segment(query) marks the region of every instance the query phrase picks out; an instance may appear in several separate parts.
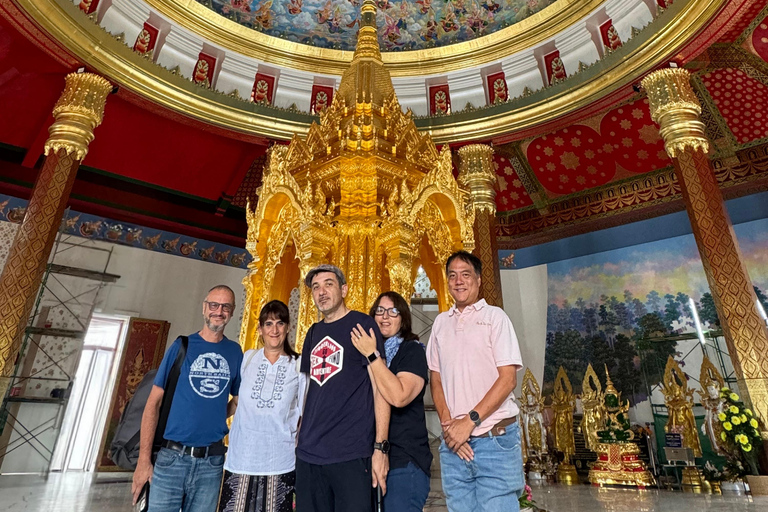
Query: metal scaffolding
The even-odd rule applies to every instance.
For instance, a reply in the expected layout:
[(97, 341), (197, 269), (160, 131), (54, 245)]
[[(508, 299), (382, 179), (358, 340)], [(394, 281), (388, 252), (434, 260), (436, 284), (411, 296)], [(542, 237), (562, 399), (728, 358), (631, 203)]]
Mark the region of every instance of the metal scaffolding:
[[(0, 409), (0, 473), (34, 473), (46, 476), (50, 471), (51, 465), (86, 333), (101, 291), (108, 284), (116, 282), (119, 276), (107, 273), (113, 249), (99, 246), (91, 240), (63, 233), (63, 223), (48, 263), (32, 314), (29, 319), (13, 375)], [(8, 456), (16, 452), (16, 459), (24, 459), (25, 469), (4, 467)], [(25, 451), (24, 457), (18, 457), (19, 452)]]

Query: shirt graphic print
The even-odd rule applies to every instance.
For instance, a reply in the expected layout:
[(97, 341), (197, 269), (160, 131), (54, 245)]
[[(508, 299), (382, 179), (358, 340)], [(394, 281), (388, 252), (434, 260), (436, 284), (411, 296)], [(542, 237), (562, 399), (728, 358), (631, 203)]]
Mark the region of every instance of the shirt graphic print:
[(310, 354), (310, 378), (321, 386), (327, 382), (333, 377), (341, 372), (343, 368), (344, 354), (344, 347), (329, 336), (325, 336), (312, 350)]
[(200, 396), (204, 398), (215, 398), (222, 394), (228, 388), (230, 380), (230, 370), (229, 365), (223, 356), (214, 352), (208, 352), (199, 355), (191, 365), (189, 373), (189, 382), (195, 392)]

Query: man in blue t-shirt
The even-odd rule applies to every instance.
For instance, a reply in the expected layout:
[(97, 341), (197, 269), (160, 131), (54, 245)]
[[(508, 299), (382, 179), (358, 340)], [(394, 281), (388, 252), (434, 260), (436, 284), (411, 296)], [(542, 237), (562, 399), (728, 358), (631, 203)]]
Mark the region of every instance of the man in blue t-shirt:
[[(388, 435), (390, 407), (377, 391), (368, 365), (378, 357), (384, 357), (384, 342), (376, 324), (370, 316), (348, 309), (343, 301), (348, 291), (346, 281), (341, 269), (332, 265), (320, 265), (308, 273), (304, 283), (311, 288), (314, 302), (324, 318), (309, 329), (302, 350), (301, 372), (309, 374), (309, 384), (298, 438), (296, 472), (296, 508), (302, 512), (364, 512), (372, 510), (373, 499), (372, 488), (381, 485), (382, 492), (386, 492), (386, 477), (388, 470)], [(357, 351), (351, 341), (352, 329), (359, 323), (367, 331), (372, 328), (376, 334), (378, 350), (368, 360)]]
[(229, 402), (229, 395), (237, 396), (240, 383), (240, 369), (243, 355), (239, 344), (226, 338), (223, 332), (235, 309), (235, 293), (226, 285), (218, 285), (210, 290), (203, 303), (204, 326), (200, 331), (188, 337), (188, 346), (173, 397), (164, 434), (162, 448), (157, 454), (153, 469), (152, 447), (167, 379), (181, 347), (181, 339), (177, 339), (166, 352), (158, 371), (142, 417), (140, 444), (140, 454), (134, 475), (132, 490), (135, 503), (145, 483), (151, 481), (149, 512), (178, 512), (183, 507), (188, 512), (212, 512), (216, 510), (223, 471), (225, 448), (223, 439), (229, 431), (225, 420), (234, 412), (234, 405)]

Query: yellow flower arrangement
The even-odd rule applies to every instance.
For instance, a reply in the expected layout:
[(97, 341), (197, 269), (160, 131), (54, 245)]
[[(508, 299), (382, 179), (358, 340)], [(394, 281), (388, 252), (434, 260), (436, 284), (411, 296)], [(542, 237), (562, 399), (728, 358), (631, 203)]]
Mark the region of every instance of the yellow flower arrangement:
[(735, 406), (731, 405), (733, 406), (730, 406), (729, 411), (733, 414), (737, 414), (739, 411), (739, 409)]
[(735, 402), (739, 400), (739, 396), (735, 393), (731, 393), (729, 396), (730, 399)]
[(749, 422), (749, 424), (752, 428), (757, 429), (758, 425), (758, 423), (756, 419), (752, 418)]
[(749, 439), (748, 439), (746, 435), (740, 434), (741, 435), (737, 436), (737, 441), (743, 445), (748, 444)]
[(742, 423), (746, 423), (747, 422), (747, 418), (745, 414), (741, 414), (740, 417), (740, 419)]
[(727, 439), (727, 437), (725, 432), (721, 431), (720, 436), (721, 439), (724, 443)]
[(751, 410), (747, 408), (744, 412), (749, 416), (752, 417), (753, 415), (752, 411)]
[(721, 413), (718, 414), (718, 418), (721, 422), (726, 420), (727, 417), (726, 414), (721, 412)]
[(745, 444), (747, 445), (742, 445), (742, 450), (746, 452), (750, 452), (752, 449), (752, 445), (750, 444)]
[(737, 417), (739, 416), (734, 416), (731, 418), (731, 422), (732, 424), (737, 426), (741, 424), (741, 420)]
[(726, 422), (723, 423), (723, 428), (727, 431), (731, 431), (732, 429), (732, 425), (731, 423), (726, 421)]

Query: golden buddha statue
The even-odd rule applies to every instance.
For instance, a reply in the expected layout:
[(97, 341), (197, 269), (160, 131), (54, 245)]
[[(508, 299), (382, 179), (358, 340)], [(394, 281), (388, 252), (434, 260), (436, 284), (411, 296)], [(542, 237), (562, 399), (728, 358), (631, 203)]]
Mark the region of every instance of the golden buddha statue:
[(683, 446), (692, 449), (695, 457), (701, 457), (702, 453), (693, 411), (693, 390), (688, 390), (687, 378), (675, 360), (669, 356), (665, 370), (662, 387), (668, 412), (668, 420), (665, 426), (665, 432), (676, 432), (681, 434)]
[(589, 364), (582, 383), (582, 392), (581, 399), (583, 411), (583, 416), (580, 426), (585, 442), (587, 448), (595, 452), (599, 440), (597, 432), (604, 428), (606, 414), (604, 403), (604, 397), (602, 391), (602, 386), (591, 364)]
[(579, 483), (575, 467), (571, 462), (571, 457), (575, 454), (574, 421), (575, 398), (570, 381), (562, 365), (556, 375), (552, 406), (554, 413), (554, 430), (556, 450), (563, 454), (563, 460), (558, 467), (558, 481), (571, 485)]
[(539, 386), (529, 367), (524, 374), (520, 402), (522, 436), (521, 437), (525, 445), (524, 456), (528, 459), (537, 459), (542, 455), (547, 453), (547, 431), (544, 421), (543, 415), (544, 403)]
[(724, 401), (720, 395), (720, 391), (725, 385), (724, 379), (716, 368), (705, 354), (702, 362), (699, 381), (703, 391), (698, 391), (703, 405), (706, 411), (705, 421), (702, 426), (702, 431), (709, 439), (713, 450), (720, 455), (725, 454), (721, 445), (722, 442), (720, 436), (722, 429), (718, 416), (724, 409)]

